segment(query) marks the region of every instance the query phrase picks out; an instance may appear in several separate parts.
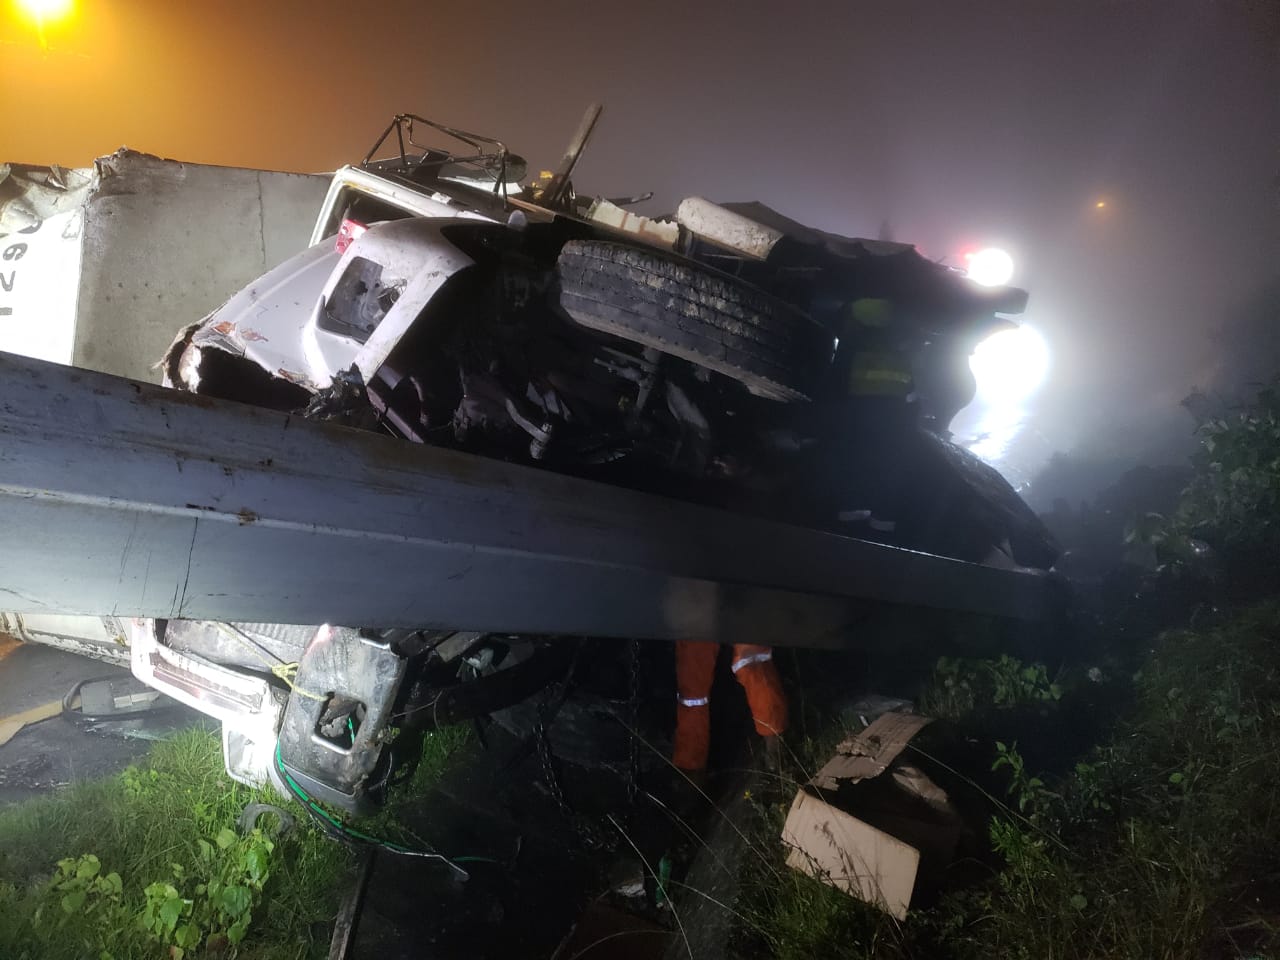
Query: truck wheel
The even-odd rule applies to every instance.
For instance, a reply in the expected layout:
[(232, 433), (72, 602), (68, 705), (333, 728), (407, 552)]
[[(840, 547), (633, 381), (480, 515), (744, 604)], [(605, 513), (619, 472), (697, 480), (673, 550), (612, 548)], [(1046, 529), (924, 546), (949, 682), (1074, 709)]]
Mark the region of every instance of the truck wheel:
[(576, 323), (676, 356), (739, 381), (758, 396), (781, 401), (808, 400), (830, 362), (834, 348), (833, 338), (800, 310), (736, 279), (675, 255), (616, 242), (573, 240), (564, 245), (557, 263), (561, 306)]
[(953, 517), (959, 515), (985, 532), (988, 540), (982, 546), (1007, 540), (1014, 560), (1020, 565), (1040, 569), (1050, 569), (1062, 552), (1048, 528), (999, 471), (956, 443), (931, 433), (926, 435), (935, 452), (937, 462), (930, 472), (943, 487), (935, 502), (941, 505), (948, 504)]

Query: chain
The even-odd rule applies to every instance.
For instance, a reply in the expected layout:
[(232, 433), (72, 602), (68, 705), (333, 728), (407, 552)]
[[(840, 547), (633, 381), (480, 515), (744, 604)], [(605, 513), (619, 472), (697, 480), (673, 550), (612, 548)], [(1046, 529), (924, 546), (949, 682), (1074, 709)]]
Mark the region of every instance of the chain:
[(572, 819), (575, 813), (568, 802), (555, 769), (547, 726), (551, 694), (550, 687), (538, 707), (538, 716), (535, 727), (535, 741), (544, 780), (561, 813), (568, 819)]
[[(600, 827), (576, 812), (568, 801), (556, 769), (548, 729), (568, 693), (576, 661), (576, 654), (574, 660), (556, 692), (549, 688), (539, 704), (537, 720), (535, 726), (535, 742), (543, 777), (548, 789), (560, 812), (575, 829), (588, 849), (598, 850), (608, 846), (611, 838)], [(554, 697), (555, 701), (554, 710), (551, 705)]]
[(640, 641), (633, 638), (630, 642), (629, 655), (628, 756), (627, 795), (629, 804), (635, 805), (640, 788), (639, 747), (637, 734), (639, 717), (640, 685)]

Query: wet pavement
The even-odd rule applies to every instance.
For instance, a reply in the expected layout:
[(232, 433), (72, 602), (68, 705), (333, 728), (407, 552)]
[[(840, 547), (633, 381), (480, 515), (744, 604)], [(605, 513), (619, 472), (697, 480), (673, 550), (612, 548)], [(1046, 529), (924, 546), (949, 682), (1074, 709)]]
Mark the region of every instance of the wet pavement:
[[(44, 794), (68, 784), (113, 774), (143, 756), (163, 730), (195, 722), (198, 715), (179, 707), (151, 720), (107, 724), (85, 725), (59, 715), (24, 727), (6, 744), (0, 746), (0, 806)], [(44, 704), (61, 700), (77, 682), (102, 678), (129, 678), (129, 670), (36, 644), (17, 644), (0, 638), (0, 720)]]

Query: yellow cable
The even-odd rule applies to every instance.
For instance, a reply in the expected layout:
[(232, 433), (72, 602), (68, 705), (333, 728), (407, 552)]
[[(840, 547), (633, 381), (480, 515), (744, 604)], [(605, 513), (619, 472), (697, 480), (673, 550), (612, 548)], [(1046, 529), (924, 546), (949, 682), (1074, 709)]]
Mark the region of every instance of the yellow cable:
[(294, 692), (304, 697), (319, 701), (326, 701), (328, 697), (303, 689), (295, 684), (299, 662), (285, 662), (271, 654), (278, 662), (273, 664), (263, 654), (263, 650), (240, 631), (228, 624), (217, 621), (216, 626), (245, 647), (275, 676), (284, 682)]

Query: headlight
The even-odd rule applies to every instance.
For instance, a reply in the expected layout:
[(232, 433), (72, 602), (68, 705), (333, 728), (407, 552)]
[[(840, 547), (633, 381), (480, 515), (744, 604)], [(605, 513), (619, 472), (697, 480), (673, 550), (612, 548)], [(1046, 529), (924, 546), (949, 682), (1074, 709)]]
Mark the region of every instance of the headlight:
[(1031, 327), (1021, 326), (1014, 329), (1001, 330), (979, 343), (971, 358), (970, 365), (977, 381), (979, 396), (994, 402), (1018, 402), (1032, 395), (1043, 383), (1048, 373), (1050, 362), (1049, 348), (1043, 337)]

